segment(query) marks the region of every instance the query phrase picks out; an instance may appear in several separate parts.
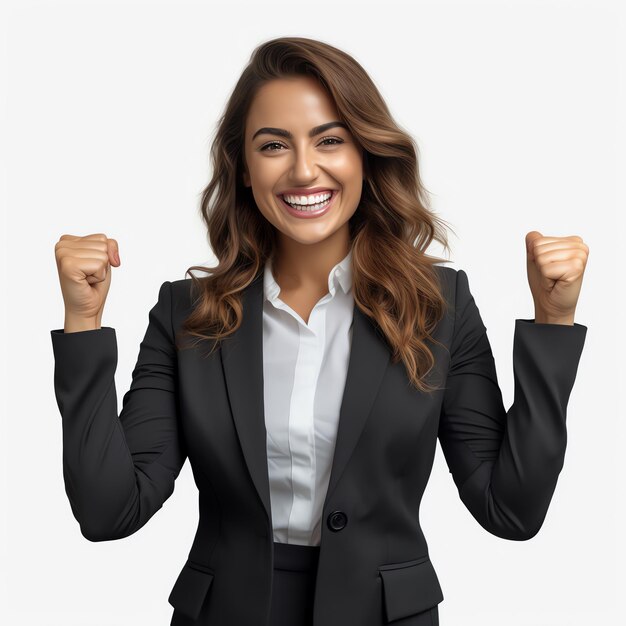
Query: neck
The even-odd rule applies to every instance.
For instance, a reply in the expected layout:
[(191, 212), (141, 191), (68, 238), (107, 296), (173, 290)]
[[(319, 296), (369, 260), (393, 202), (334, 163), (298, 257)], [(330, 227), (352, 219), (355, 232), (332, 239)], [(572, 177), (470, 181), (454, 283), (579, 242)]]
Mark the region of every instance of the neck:
[(316, 292), (327, 291), (328, 276), (331, 269), (346, 257), (350, 249), (349, 232), (348, 223), (340, 229), (331, 236), (319, 242), (312, 244), (304, 244), (288, 237), (281, 236), (272, 262), (272, 272), (276, 281), (282, 290), (288, 291), (309, 290)]

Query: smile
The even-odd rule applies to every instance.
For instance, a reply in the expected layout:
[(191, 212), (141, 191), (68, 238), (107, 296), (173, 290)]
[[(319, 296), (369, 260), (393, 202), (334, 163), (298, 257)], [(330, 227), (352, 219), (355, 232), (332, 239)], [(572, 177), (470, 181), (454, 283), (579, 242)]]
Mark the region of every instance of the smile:
[(282, 194), (278, 196), (282, 205), (290, 215), (300, 218), (309, 218), (318, 217), (326, 213), (334, 203), (335, 198), (337, 194), (337, 189), (331, 191), (311, 195), (312, 200), (312, 204), (305, 204), (301, 201), (308, 199), (306, 197), (287, 194), (291, 201), (296, 200), (299, 202), (288, 202)]

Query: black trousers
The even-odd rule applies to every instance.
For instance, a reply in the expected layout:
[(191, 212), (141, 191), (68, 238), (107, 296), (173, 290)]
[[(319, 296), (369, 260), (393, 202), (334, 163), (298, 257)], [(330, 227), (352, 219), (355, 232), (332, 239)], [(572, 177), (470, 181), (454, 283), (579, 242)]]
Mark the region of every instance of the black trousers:
[(314, 590), (320, 547), (274, 542), (274, 565), (270, 619), (269, 626), (312, 626)]

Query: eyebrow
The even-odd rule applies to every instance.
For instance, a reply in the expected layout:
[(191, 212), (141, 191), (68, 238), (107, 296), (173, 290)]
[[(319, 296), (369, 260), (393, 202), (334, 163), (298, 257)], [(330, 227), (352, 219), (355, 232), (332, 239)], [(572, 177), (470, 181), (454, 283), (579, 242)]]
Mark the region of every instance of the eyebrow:
[[(268, 127), (264, 127), (257, 130), (252, 137), (253, 141), (259, 134), (269, 134), (278, 135), (289, 139), (293, 139), (293, 134), (287, 130), (278, 128)], [(309, 137), (313, 137), (333, 127), (341, 127), (348, 129), (347, 125), (340, 121), (332, 121), (312, 128), (309, 132)]]

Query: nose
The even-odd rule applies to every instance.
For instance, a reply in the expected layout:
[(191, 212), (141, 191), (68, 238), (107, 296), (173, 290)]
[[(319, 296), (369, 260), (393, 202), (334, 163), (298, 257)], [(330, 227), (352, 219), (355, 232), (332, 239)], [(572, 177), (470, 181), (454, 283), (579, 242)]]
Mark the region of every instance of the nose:
[(314, 150), (306, 148), (303, 148), (294, 152), (294, 157), (292, 170), (293, 172), (292, 177), (298, 181), (307, 181), (316, 178), (317, 174), (317, 170), (316, 155)]

